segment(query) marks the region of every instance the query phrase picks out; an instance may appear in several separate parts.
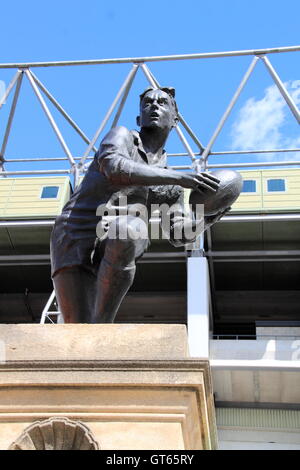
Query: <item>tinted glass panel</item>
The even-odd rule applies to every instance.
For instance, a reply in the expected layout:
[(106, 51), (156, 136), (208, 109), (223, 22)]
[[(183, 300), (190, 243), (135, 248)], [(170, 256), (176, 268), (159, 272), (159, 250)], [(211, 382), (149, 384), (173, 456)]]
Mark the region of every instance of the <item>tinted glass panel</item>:
[(272, 179), (267, 181), (267, 188), (268, 192), (285, 191), (285, 180), (283, 179)]
[(57, 186), (45, 186), (42, 191), (41, 198), (56, 198), (58, 194), (59, 187)]
[(256, 181), (254, 180), (245, 180), (244, 182), (243, 180), (243, 185), (242, 192), (248, 192), (246, 193), (252, 192), (256, 192)]

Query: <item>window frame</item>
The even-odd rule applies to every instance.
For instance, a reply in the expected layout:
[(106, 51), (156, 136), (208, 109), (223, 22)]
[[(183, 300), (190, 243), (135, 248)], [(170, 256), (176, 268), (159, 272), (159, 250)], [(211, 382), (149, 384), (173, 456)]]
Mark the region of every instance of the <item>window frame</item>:
[[(287, 193), (288, 188), (287, 183), (287, 179), (284, 177), (279, 177), (281, 178), (275, 177), (267, 177), (265, 181), (265, 190), (267, 194), (282, 194)], [(268, 189), (268, 185), (269, 181), (273, 181), (275, 180), (280, 180), (284, 181), (284, 185), (285, 189), (283, 190), (277, 190), (273, 191)]]
[(255, 183), (255, 191), (243, 191), (243, 189), (242, 187), (241, 195), (258, 194), (258, 188), (257, 190), (258, 184), (256, 183), (260, 182), (256, 179), (250, 178), (245, 179), (244, 177), (243, 179), (243, 183), (247, 181), (254, 181)]
[[(41, 188), (39, 199), (42, 200), (57, 200), (59, 199), (60, 191), (60, 186), (58, 185), (43, 185)], [(47, 188), (50, 187), (54, 187), (58, 188), (57, 194), (56, 197), (42, 197), (43, 191), (46, 187)]]

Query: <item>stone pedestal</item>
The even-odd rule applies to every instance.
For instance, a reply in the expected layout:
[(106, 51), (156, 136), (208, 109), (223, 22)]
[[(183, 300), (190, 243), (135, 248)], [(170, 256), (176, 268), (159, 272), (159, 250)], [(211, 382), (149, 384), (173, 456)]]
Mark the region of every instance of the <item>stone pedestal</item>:
[[(13, 442), (19, 442), (23, 431), (35, 422), (48, 420), (44, 427), (49, 430), (49, 418), (62, 418), (81, 423), (102, 450), (140, 450), (144, 449), (157, 450), (216, 449), (216, 429), (209, 361), (188, 358), (186, 328), (182, 325), (0, 325), (0, 337), (2, 356), (0, 364), (0, 449), (8, 449)], [(34, 439), (30, 446), (36, 446)], [(27, 432), (25, 442), (29, 442)]]

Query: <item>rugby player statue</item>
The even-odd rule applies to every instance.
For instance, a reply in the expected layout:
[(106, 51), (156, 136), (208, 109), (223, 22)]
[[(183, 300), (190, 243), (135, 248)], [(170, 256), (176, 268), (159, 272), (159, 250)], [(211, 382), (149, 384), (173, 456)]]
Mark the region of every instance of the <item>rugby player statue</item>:
[[(151, 214), (151, 205), (167, 204), (170, 208), (168, 238), (173, 245), (180, 246), (193, 242), (205, 229), (218, 221), (228, 210), (241, 191), (241, 178), (238, 173), (228, 170), (211, 173), (186, 173), (168, 169), (164, 146), (171, 130), (176, 125), (178, 113), (174, 88), (148, 88), (140, 96), (140, 114), (137, 118), (139, 132), (121, 126), (112, 128), (103, 140), (80, 186), (76, 189), (56, 220), (51, 239), (51, 253), (52, 275), (57, 301), (65, 323), (112, 323), (123, 299), (134, 280), (137, 261), (149, 246), (148, 221), (137, 213), (136, 208), (146, 209), (149, 218)], [(199, 220), (186, 214), (183, 202), (183, 188), (191, 189), (190, 202), (192, 209), (198, 204), (204, 204), (204, 219)]]

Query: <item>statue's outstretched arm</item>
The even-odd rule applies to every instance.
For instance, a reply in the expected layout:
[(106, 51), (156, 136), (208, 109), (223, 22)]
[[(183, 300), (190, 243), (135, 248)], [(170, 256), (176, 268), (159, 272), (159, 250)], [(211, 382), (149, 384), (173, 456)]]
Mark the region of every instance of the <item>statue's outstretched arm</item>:
[(98, 160), (100, 170), (108, 179), (112, 184), (124, 186), (131, 185), (146, 185), (144, 186), (177, 184), (186, 188), (197, 189), (201, 191), (210, 191), (215, 192), (218, 186), (219, 180), (205, 173), (200, 174), (184, 173), (178, 172), (174, 170), (160, 168), (133, 161), (130, 156), (132, 145), (132, 134), (124, 127), (116, 127), (111, 130), (104, 139), (96, 156)]

